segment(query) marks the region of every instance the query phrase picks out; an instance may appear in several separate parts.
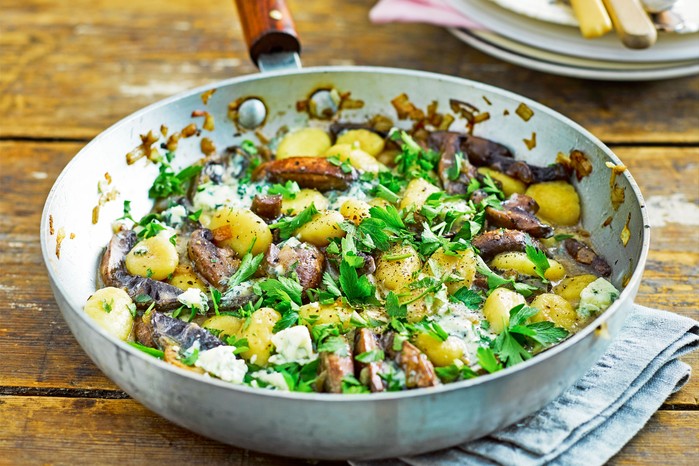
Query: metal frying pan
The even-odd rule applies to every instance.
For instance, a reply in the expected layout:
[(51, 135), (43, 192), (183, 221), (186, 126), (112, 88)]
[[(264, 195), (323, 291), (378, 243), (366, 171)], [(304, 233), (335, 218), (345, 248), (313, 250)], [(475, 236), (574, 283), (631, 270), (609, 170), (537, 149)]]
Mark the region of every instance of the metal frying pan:
[[(326, 67), (306, 69), (291, 68), (222, 81), (174, 96), (134, 113), (100, 134), (76, 155), (58, 178), (46, 201), (41, 224), (41, 248), (57, 303), (76, 339), (99, 368), (134, 399), (175, 423), (206, 436), (236, 446), (281, 455), (320, 459), (377, 458), (414, 454), (451, 446), (486, 434), (514, 422), (544, 406), (580, 377), (601, 355), (618, 332), (637, 292), (649, 247), (648, 220), (638, 187), (626, 171), (610, 183), (611, 170), (606, 164), (622, 164), (612, 151), (579, 125), (540, 104), (501, 89), (459, 78), (410, 70), (358, 67)], [(261, 133), (269, 138), (283, 125), (290, 128), (308, 125), (310, 114), (297, 111), (297, 103), (321, 88), (338, 90), (364, 102), (363, 107), (339, 111), (342, 121), (361, 121), (380, 113), (408, 128), (409, 122), (399, 120), (389, 100), (405, 92), (416, 106), (424, 109), (433, 99), (444, 112), (451, 98), (469, 102), (488, 111), (491, 117), (475, 126), (474, 133), (509, 146), (517, 157), (539, 165), (554, 162), (557, 152), (584, 151), (592, 165), (592, 173), (575, 183), (582, 200), (584, 227), (591, 232), (594, 246), (613, 265), (612, 282), (624, 291), (612, 307), (568, 341), (517, 366), (490, 375), (434, 388), (366, 395), (337, 395), (276, 392), (239, 386), (189, 373), (134, 349), (100, 330), (82, 310), (86, 300), (95, 290), (99, 257), (112, 234), (111, 222), (122, 215), (122, 199), (131, 200), (134, 217), (146, 214), (153, 205), (146, 192), (157, 174), (157, 167), (142, 160), (130, 166), (124, 156), (142, 143), (139, 137), (151, 131), (157, 136), (162, 125), (174, 131), (195, 122), (201, 128), (201, 118), (192, 118), (192, 111), (206, 109), (215, 120), (215, 130), (181, 140), (174, 164), (179, 169), (201, 158), (200, 141), (206, 136), (219, 150)], [(269, 70), (269, 63), (287, 63), (299, 47), (288, 14), (281, 1), (240, 2), (241, 16), (256, 13), (245, 28), (253, 58)], [(227, 117), (229, 103), (254, 97), (265, 105), (266, 120), (255, 132), (238, 126)], [(611, 201), (612, 186), (625, 192), (623, 201), (615, 210)], [(514, 114), (521, 103), (534, 112), (528, 122)], [(536, 133), (537, 146), (528, 151), (523, 141)], [(451, 128), (463, 129), (466, 122), (458, 117)], [(201, 95), (215, 89), (205, 106)]]

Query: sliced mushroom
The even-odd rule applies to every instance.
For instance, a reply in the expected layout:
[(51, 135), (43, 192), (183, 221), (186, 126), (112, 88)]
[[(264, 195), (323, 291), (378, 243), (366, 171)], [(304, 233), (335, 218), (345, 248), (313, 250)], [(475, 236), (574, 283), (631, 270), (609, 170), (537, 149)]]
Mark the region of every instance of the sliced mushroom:
[(559, 163), (552, 164), (545, 167), (530, 165), (523, 161), (515, 160), (511, 152), (507, 147), (489, 140), (469, 135), (461, 144), (462, 151), (467, 154), (471, 163), (477, 166), (486, 166), (518, 179), (528, 184), (538, 182), (558, 180), (568, 180), (570, 175), (569, 169)]
[(141, 344), (148, 347), (155, 347), (156, 343), (153, 337), (154, 330), (151, 319), (146, 318), (145, 320), (141, 317), (137, 317), (134, 321), (133, 333), (136, 341)]
[(189, 348), (198, 340), (199, 346), (200, 351), (205, 351), (223, 345), (223, 342), (206, 330), (194, 323), (190, 323), (174, 318), (168, 316), (160, 312), (152, 312), (151, 322), (153, 330), (153, 340), (162, 348), (164, 342), (170, 340), (183, 349)]
[(254, 179), (267, 179), (271, 181), (280, 183), (288, 181), (296, 181), (300, 187), (316, 189), (320, 191), (337, 190), (346, 190), (358, 176), (356, 170), (352, 169), (346, 172), (340, 167), (321, 157), (291, 157), (264, 163), (257, 168), (253, 174)]
[[(363, 363), (355, 360), (355, 372), (359, 380), (370, 388), (371, 392), (380, 392), (385, 390), (385, 385), (379, 374), (383, 372), (382, 367), (385, 363), (382, 361)], [(367, 328), (359, 328), (355, 335), (355, 353), (360, 354), (381, 349), (378, 340), (377, 335)]]
[(212, 285), (222, 291), (226, 286), (227, 279), (233, 275), (238, 268), (240, 261), (234, 257), (234, 252), (229, 249), (217, 247), (213, 242), (213, 233), (207, 229), (201, 228), (196, 230), (191, 235), (187, 247), (188, 255), (198, 273)]
[(136, 306), (142, 309), (147, 308), (151, 303), (150, 301), (136, 300), (135, 298), (142, 295), (148, 295), (155, 303), (156, 309), (164, 311), (176, 309), (180, 304), (176, 297), (183, 292), (178, 288), (169, 284), (144, 277), (129, 274), (125, 266), (125, 257), (137, 242), (138, 238), (134, 230), (126, 230), (115, 234), (110, 241), (102, 258), (100, 269), (101, 277), (105, 285), (124, 289), (136, 302)]
[(590, 247), (575, 239), (571, 238), (564, 239), (564, 246), (569, 255), (579, 263), (591, 267), (599, 276), (607, 276), (611, 275), (612, 270), (608, 263), (600, 256), (595, 253)]
[[(421, 388), (435, 386), (440, 384), (433, 365), (429, 360), (427, 356), (423, 353), (415, 346), (408, 341), (404, 341), (399, 352), (395, 353), (395, 357), (396, 361), (405, 374), (405, 380), (407, 388)], [(389, 347), (394, 346), (392, 341)]]
[(313, 288), (317, 288), (321, 283), (325, 262), (325, 258), (321, 251), (313, 245), (304, 242), (296, 246), (284, 245), (280, 250), (277, 246), (272, 245), (267, 252), (265, 258), (267, 271), (269, 275), (286, 275), (294, 270), (298, 277), (300, 283), (304, 291)]
[(350, 346), (345, 337), (340, 337), (345, 339), (345, 343), (343, 351), (339, 352), (320, 352), (319, 378), (323, 381), (322, 385), (325, 392), (334, 393), (342, 393), (342, 382), (345, 376), (354, 375), (354, 368), (352, 359)]
[(441, 154), (438, 166), (438, 174), (445, 190), (449, 194), (464, 194), (467, 192), (469, 183), (477, 174), (476, 169), (465, 156), (462, 158), (460, 170), (458, 175), (454, 180), (450, 174), (457, 162), (457, 153), (461, 153), (461, 142), (466, 137), (462, 133), (443, 131), (431, 133), (427, 142), (428, 146), (436, 150)]
[(251, 209), (254, 213), (263, 218), (269, 220), (277, 219), (280, 216), (282, 207), (282, 196), (277, 194), (278, 195), (256, 195), (253, 199)]
[(550, 237), (553, 233), (553, 228), (541, 222), (534, 214), (538, 209), (538, 205), (535, 200), (528, 196), (518, 194), (514, 194), (510, 198), (502, 203), (503, 210), (499, 210), (489, 206), (485, 210), (487, 219), (490, 224), (497, 227), (523, 231), (534, 237)]
[(482, 258), (486, 261), (503, 252), (518, 251), (524, 251), (528, 240), (528, 235), (522, 231), (507, 229), (499, 229), (486, 232), (475, 237), (472, 241), (472, 245), (478, 249)]

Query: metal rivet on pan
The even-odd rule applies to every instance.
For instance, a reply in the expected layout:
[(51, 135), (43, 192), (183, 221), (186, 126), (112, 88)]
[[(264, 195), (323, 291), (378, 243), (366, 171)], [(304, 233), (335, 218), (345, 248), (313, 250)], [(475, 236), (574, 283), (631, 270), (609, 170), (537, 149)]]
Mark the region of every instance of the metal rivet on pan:
[(278, 10), (274, 9), (269, 12), (269, 17), (273, 19), (278, 21), (282, 19), (283, 18), (283, 14)]
[(309, 103), (309, 112), (312, 117), (323, 119), (328, 119), (333, 117), (338, 111), (338, 103), (339, 99), (335, 96), (331, 90), (323, 89), (315, 92), (311, 97)]
[(254, 129), (260, 126), (265, 120), (267, 114), (267, 110), (263, 102), (256, 98), (249, 98), (240, 105), (238, 109), (238, 121), (239, 125), (247, 129)]

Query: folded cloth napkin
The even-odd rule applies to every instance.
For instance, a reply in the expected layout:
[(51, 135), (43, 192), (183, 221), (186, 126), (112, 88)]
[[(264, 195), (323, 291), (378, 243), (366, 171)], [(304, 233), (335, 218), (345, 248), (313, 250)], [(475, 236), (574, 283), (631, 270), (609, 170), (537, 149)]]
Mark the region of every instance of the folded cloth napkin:
[(544, 464), (565, 465), (601, 465), (614, 455), (640, 430), (668, 397), (683, 387), (690, 378), (691, 367), (677, 358), (699, 348), (699, 322), (679, 315), (636, 305), (628, 317), (620, 333), (604, 355), (585, 375), (559, 397), (536, 413), (520, 422), (482, 438), (448, 449), (416, 456), (382, 461), (350, 461), (353, 466), (394, 466), (407, 464), (417, 466), (456, 465), (540, 465)]
[(380, 24), (394, 22), (427, 23), (445, 27), (456, 27), (474, 29), (484, 29), (481, 25), (477, 24), (449, 5), (446, 0), (380, 0), (370, 11), (369, 16), (371, 21)]

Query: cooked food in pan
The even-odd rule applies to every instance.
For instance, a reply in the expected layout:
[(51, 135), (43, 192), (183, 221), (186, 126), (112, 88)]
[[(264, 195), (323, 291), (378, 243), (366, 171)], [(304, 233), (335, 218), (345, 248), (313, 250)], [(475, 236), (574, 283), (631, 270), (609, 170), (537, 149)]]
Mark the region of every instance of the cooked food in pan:
[(580, 226), (580, 202), (567, 159), (541, 168), (516, 159), (506, 146), (465, 133), (446, 131), (390, 131), (370, 125), (335, 123), (327, 128), (311, 127), (291, 131), (270, 144), (256, 146), (251, 140), (211, 155), (177, 173), (172, 167), (177, 152), (163, 152), (157, 159), (159, 173), (148, 193), (156, 202), (154, 211), (142, 218), (132, 218), (129, 201), (101, 260), (99, 273), (103, 286), (90, 297), (84, 309), (104, 330), (144, 351), (181, 368), (233, 383), (268, 389), (338, 393), (367, 393), (429, 387), (499, 371), (528, 359), (569, 337), (606, 309), (620, 294), (609, 282), (610, 265), (593, 250), (587, 234)]

